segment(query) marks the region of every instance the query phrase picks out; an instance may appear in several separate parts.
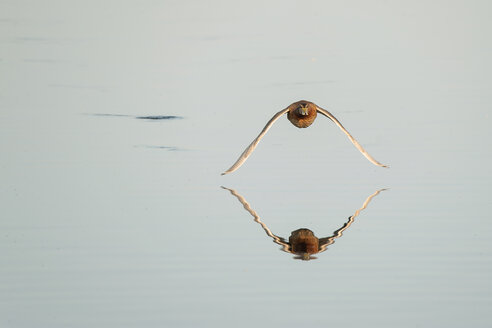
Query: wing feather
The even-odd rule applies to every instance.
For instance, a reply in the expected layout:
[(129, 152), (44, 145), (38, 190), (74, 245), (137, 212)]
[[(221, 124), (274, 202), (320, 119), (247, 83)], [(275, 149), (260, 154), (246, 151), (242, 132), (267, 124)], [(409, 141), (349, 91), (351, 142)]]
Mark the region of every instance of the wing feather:
[(372, 163), (378, 166), (383, 167), (389, 167), (386, 165), (382, 164), (373, 158), (357, 141), (343, 126), (330, 112), (321, 108), (317, 106), (316, 106), (318, 112), (327, 117), (331, 120), (343, 131), (358, 150)]
[(244, 151), (235, 163), (226, 171), (221, 174), (224, 175), (233, 172), (239, 168), (247, 159), (255, 149), (257, 145), (262, 138), (267, 132), (273, 124), (274, 122), (278, 120), (281, 116), (289, 111), (290, 106), (275, 114), (268, 122), (260, 133)]

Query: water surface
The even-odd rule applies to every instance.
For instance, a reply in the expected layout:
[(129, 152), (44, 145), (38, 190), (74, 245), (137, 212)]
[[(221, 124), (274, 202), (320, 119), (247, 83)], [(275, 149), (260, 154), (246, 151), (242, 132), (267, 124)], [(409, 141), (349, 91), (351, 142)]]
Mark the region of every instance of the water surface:
[[(323, 325), (396, 327), (489, 327), (491, 320), (491, 205), (489, 193), (491, 183), (490, 86), (491, 29), (488, 2), (437, 2), (399, 4), (385, 1), (325, 2), (152, 2), (5, 2), (0, 3), (0, 201), (0, 326), (7, 327), (227, 327)], [(308, 99), (331, 111), (374, 157), (392, 168), (385, 169), (369, 164), (330, 120), (320, 116), (309, 129), (295, 129), (284, 117), (275, 124), (243, 167), (228, 176), (221, 176), (276, 112), (299, 99)], [(240, 193), (273, 234), (287, 241), (292, 232), (305, 227), (321, 239), (350, 224), (316, 259), (302, 261), (281, 249), (236, 198), (221, 185)], [(349, 222), (368, 197), (379, 189), (385, 189)]]

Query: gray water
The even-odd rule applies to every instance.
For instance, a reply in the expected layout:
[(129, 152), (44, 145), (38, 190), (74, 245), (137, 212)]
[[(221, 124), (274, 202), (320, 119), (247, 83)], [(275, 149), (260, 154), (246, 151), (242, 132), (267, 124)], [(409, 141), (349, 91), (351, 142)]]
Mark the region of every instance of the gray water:
[[(488, 327), (492, 324), (491, 199), (492, 138), (490, 134), (492, 29), (490, 17), (492, 6), (488, 1), (430, 1), (424, 2), (362, 1), (264, 1), (230, 2), (216, 1), (1, 1), (0, 10), (0, 327), (288, 327), (333, 325), (347, 327)], [(283, 117), (271, 129), (248, 160), (237, 172), (221, 177), (274, 114), (299, 99), (307, 99), (331, 111), (376, 159), (391, 166), (388, 170), (370, 164), (331, 121), (321, 116), (309, 129), (296, 129)], [(319, 238), (331, 236), (344, 226), (343, 234), (308, 262), (282, 250), (260, 223), (285, 242), (294, 230), (308, 228)], [(243, 197), (258, 220), (226, 188)], [(380, 189), (386, 189), (372, 198), (365, 209), (359, 211), (368, 197)]]

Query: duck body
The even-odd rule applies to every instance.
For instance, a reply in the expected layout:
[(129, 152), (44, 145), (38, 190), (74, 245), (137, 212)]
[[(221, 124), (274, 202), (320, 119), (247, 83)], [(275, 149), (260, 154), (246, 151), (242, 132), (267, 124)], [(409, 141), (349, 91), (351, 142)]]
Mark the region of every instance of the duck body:
[(307, 128), (313, 123), (317, 116), (317, 106), (313, 103), (305, 100), (301, 100), (290, 105), (288, 110), (287, 117), (291, 123), (295, 126), (299, 128)]
[(298, 254), (308, 253), (306, 254), (315, 254), (319, 252), (319, 240), (310, 229), (302, 228), (292, 232), (289, 238), (289, 243), (291, 247), (291, 252)]

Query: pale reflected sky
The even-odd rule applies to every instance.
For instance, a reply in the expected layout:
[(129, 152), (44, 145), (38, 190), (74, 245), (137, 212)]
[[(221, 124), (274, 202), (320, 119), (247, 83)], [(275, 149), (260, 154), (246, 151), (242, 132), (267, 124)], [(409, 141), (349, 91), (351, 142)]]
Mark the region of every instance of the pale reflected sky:
[[(491, 287), (490, 196), (491, 137), (490, 131), (492, 30), (489, 1), (431, 1), (427, 2), (363, 1), (268, 1), (238, 2), (216, 1), (83, 1), (1, 1), (0, 6), (0, 286), (0, 327), (220, 327), (262, 325), (336, 324), (349, 327), (486, 326), (490, 323)], [(373, 190), (389, 188), (361, 214), (344, 235), (315, 261), (300, 262), (276, 250), (238, 203), (219, 186), (223, 185), (241, 192), (273, 231), (285, 237), (298, 228), (334, 232)], [(392, 167), (386, 170), (369, 164), (330, 120), (320, 117), (309, 129), (295, 129), (285, 117), (277, 122), (242, 168), (226, 177), (219, 175), (233, 163), (273, 114), (299, 99), (307, 99), (332, 112), (373, 157)], [(150, 116), (179, 116), (183, 119), (163, 120), (135, 119)]]

